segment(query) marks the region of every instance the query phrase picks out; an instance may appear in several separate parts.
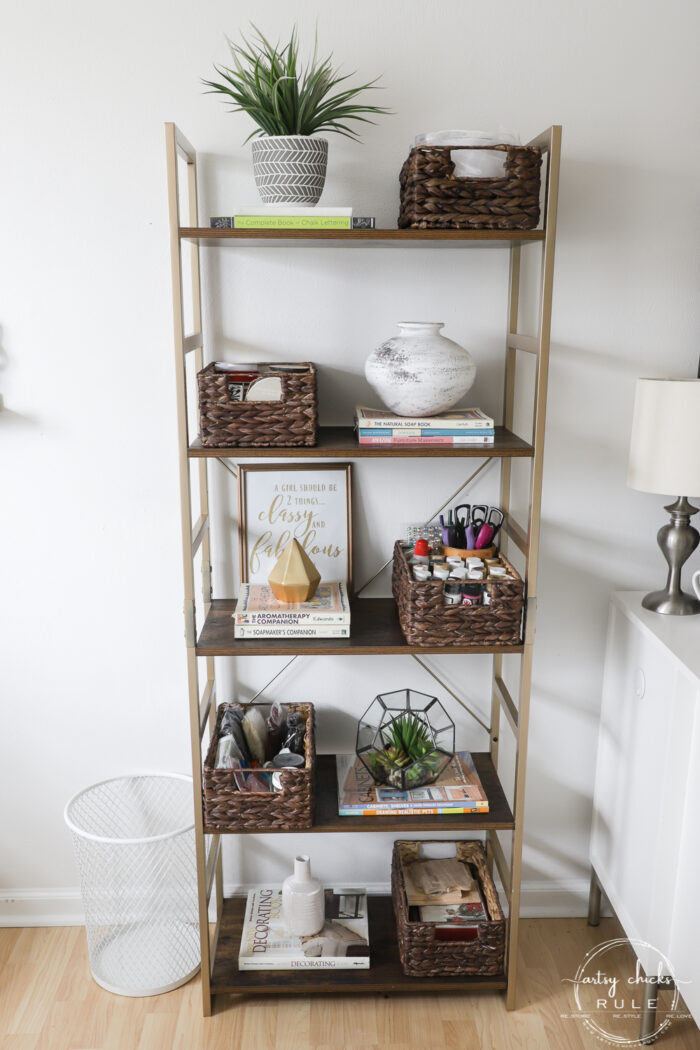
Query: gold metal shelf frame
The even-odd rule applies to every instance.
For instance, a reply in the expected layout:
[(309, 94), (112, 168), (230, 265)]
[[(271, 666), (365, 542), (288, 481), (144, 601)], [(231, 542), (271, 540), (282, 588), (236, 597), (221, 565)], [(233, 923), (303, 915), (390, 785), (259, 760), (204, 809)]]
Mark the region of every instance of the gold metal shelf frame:
[[(503, 425), (513, 431), (516, 390), (516, 360), (518, 353), (534, 356), (536, 371), (531, 442), (528, 523), (520, 525), (511, 519), (511, 459), (507, 453), (496, 459), (501, 465), (500, 500), (508, 521), (501, 540), (506, 555), (511, 544), (524, 556), (527, 594), (524, 646), (514, 657), (520, 660), (518, 697), (512, 696), (504, 680), (504, 655), (494, 653), (490, 721), (489, 728), (421, 659), (415, 658), (490, 734), (490, 758), (498, 771), (501, 713), (514, 736), (516, 757), (513, 791), (513, 830), (485, 830), (489, 865), (497, 867), (508, 903), (508, 928), (505, 980), (446, 980), (435, 991), (504, 988), (507, 1009), (516, 1007), (517, 955), (528, 729), (535, 625), (544, 443), (561, 136), (561, 126), (554, 126), (527, 144), (541, 147), (545, 163), (543, 230), (501, 234), (487, 231), (372, 231), (372, 237), (346, 230), (341, 238), (324, 232), (300, 236), (299, 231), (275, 231), (275, 237), (234, 237), (235, 231), (212, 231), (199, 225), (197, 198), (197, 159), (195, 150), (172, 122), (165, 125), (170, 231), (183, 556), (185, 632), (192, 754), (202, 969), (203, 1014), (211, 1015), (214, 994), (242, 990), (266, 991), (264, 987), (248, 988), (232, 967), (222, 982), (212, 981), (214, 973), (227, 969), (217, 948), (224, 910), (221, 835), (209, 836), (208, 852), (202, 823), (202, 740), (207, 728), (213, 729), (216, 710), (215, 657), (197, 655), (195, 555), (201, 554), (201, 588), (205, 617), (211, 608), (212, 588), (208, 477), (209, 457), (190, 458), (195, 436), (189, 435), (187, 356), (193, 354), (195, 374), (205, 365), (200, 274), (200, 248), (211, 245), (246, 251), (252, 247), (292, 247), (323, 243), (330, 249), (441, 248), (496, 248), (510, 252)], [(521, 286), (521, 248), (541, 252), (537, 333), (518, 333)], [(393, 958), (377, 960), (383, 988), (390, 991), (430, 991), (430, 979), (404, 979)], [(334, 990), (323, 985), (323, 975), (308, 970), (308, 982), (276, 980), (274, 993)], [(191, 332), (185, 328), (185, 253), (189, 253)], [(255, 450), (233, 449), (220, 451), (219, 460), (255, 458)], [(510, 864), (498, 835), (511, 834)], [(210, 907), (215, 909), (217, 922), (212, 936), (209, 924)], [(181, 180), (178, 160), (184, 162), (187, 177)], [(426, 830), (435, 830), (435, 818), (426, 819)], [(190, 462), (194, 463), (195, 486), (190, 485)], [(480, 830), (471, 820), (465, 834)], [(372, 983), (362, 982), (361, 990), (373, 990)], [(205, 662), (200, 686), (199, 661)], [(299, 640), (299, 656), (304, 654), (304, 642)]]

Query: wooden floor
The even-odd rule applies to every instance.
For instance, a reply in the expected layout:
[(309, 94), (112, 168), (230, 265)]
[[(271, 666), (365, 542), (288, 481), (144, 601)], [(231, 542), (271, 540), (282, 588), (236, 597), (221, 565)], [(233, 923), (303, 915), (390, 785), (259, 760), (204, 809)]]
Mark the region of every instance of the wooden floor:
[[(589, 928), (583, 919), (522, 921), (521, 930), (521, 972), (518, 1010), (507, 1014), (501, 993), (464, 996), (445, 995), (329, 997), (269, 999), (218, 1000), (213, 1017), (202, 1019), (198, 979), (167, 995), (134, 1000), (105, 992), (90, 979), (83, 928), (0, 929), (0, 1049), (5, 1050), (417, 1050), (599, 1050), (604, 1045), (577, 1020), (562, 1016), (574, 1011), (572, 985), (562, 980), (573, 976), (587, 949), (620, 933), (615, 920), (605, 918), (597, 929)], [(690, 1019), (676, 1020), (656, 1045), (667, 1050), (700, 1050), (700, 1032)], [(639, 1027), (630, 1021), (629, 1038), (636, 1039)]]

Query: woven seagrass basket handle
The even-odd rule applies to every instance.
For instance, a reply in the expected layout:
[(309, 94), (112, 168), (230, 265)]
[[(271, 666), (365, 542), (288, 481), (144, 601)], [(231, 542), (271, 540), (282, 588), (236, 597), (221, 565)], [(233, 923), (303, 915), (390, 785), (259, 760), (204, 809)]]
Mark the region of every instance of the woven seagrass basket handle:
[[(506, 178), (511, 174), (517, 154), (513, 152), (525, 148), (509, 144), (474, 145), (467, 146), (463, 145), (449, 145), (419, 146), (414, 148), (422, 152), (441, 151), (446, 154), (451, 169), (447, 177), (460, 182), (486, 182)], [(498, 152), (505, 152), (506, 156), (503, 175), (491, 176), (457, 175), (454, 172), (455, 163), (452, 157), (452, 150), (482, 150)]]

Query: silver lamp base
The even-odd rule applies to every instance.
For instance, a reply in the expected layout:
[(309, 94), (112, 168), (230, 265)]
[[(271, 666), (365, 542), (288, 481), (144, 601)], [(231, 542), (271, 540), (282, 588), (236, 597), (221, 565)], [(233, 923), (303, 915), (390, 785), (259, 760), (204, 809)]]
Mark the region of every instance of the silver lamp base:
[(700, 534), (690, 523), (690, 519), (700, 508), (696, 508), (684, 497), (679, 497), (676, 502), (665, 507), (671, 516), (671, 522), (660, 529), (657, 535), (658, 544), (669, 566), (666, 588), (646, 595), (642, 602), (642, 607), (661, 614), (680, 615), (692, 615), (700, 613), (700, 600), (682, 591), (680, 584), (682, 567), (700, 542)]

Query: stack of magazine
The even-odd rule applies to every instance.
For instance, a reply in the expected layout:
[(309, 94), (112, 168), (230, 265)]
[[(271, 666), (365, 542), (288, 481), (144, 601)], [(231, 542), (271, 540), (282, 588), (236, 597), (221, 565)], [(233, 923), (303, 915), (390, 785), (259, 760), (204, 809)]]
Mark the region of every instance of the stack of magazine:
[(489, 803), (469, 752), (463, 751), (455, 754), (446, 768), (433, 784), (403, 792), (392, 787), (375, 783), (368, 771), (356, 755), (336, 755), (338, 786), (339, 816), (413, 816), (476, 813), (482, 814), (489, 812)]
[(403, 866), (403, 876), (410, 921), (435, 923), (434, 936), (436, 940), (447, 940), (466, 941), (475, 939), (478, 935), (477, 924), (490, 918), (478, 882), (469, 865), (453, 858), (440, 860), (418, 860)]
[(370, 964), (367, 904), (367, 895), (365, 889), (341, 888), (325, 891), (325, 920), (322, 929), (314, 935), (301, 937), (291, 933), (285, 923), (282, 905), (282, 895), (279, 888), (258, 887), (248, 893), (239, 954), (239, 970), (349, 969), (368, 969)]
[(346, 581), (320, 583), (312, 599), (302, 603), (283, 603), (276, 598), (268, 585), (247, 583), (242, 585), (234, 616), (234, 637), (242, 639), (260, 638), (345, 638), (350, 636), (350, 606)]

